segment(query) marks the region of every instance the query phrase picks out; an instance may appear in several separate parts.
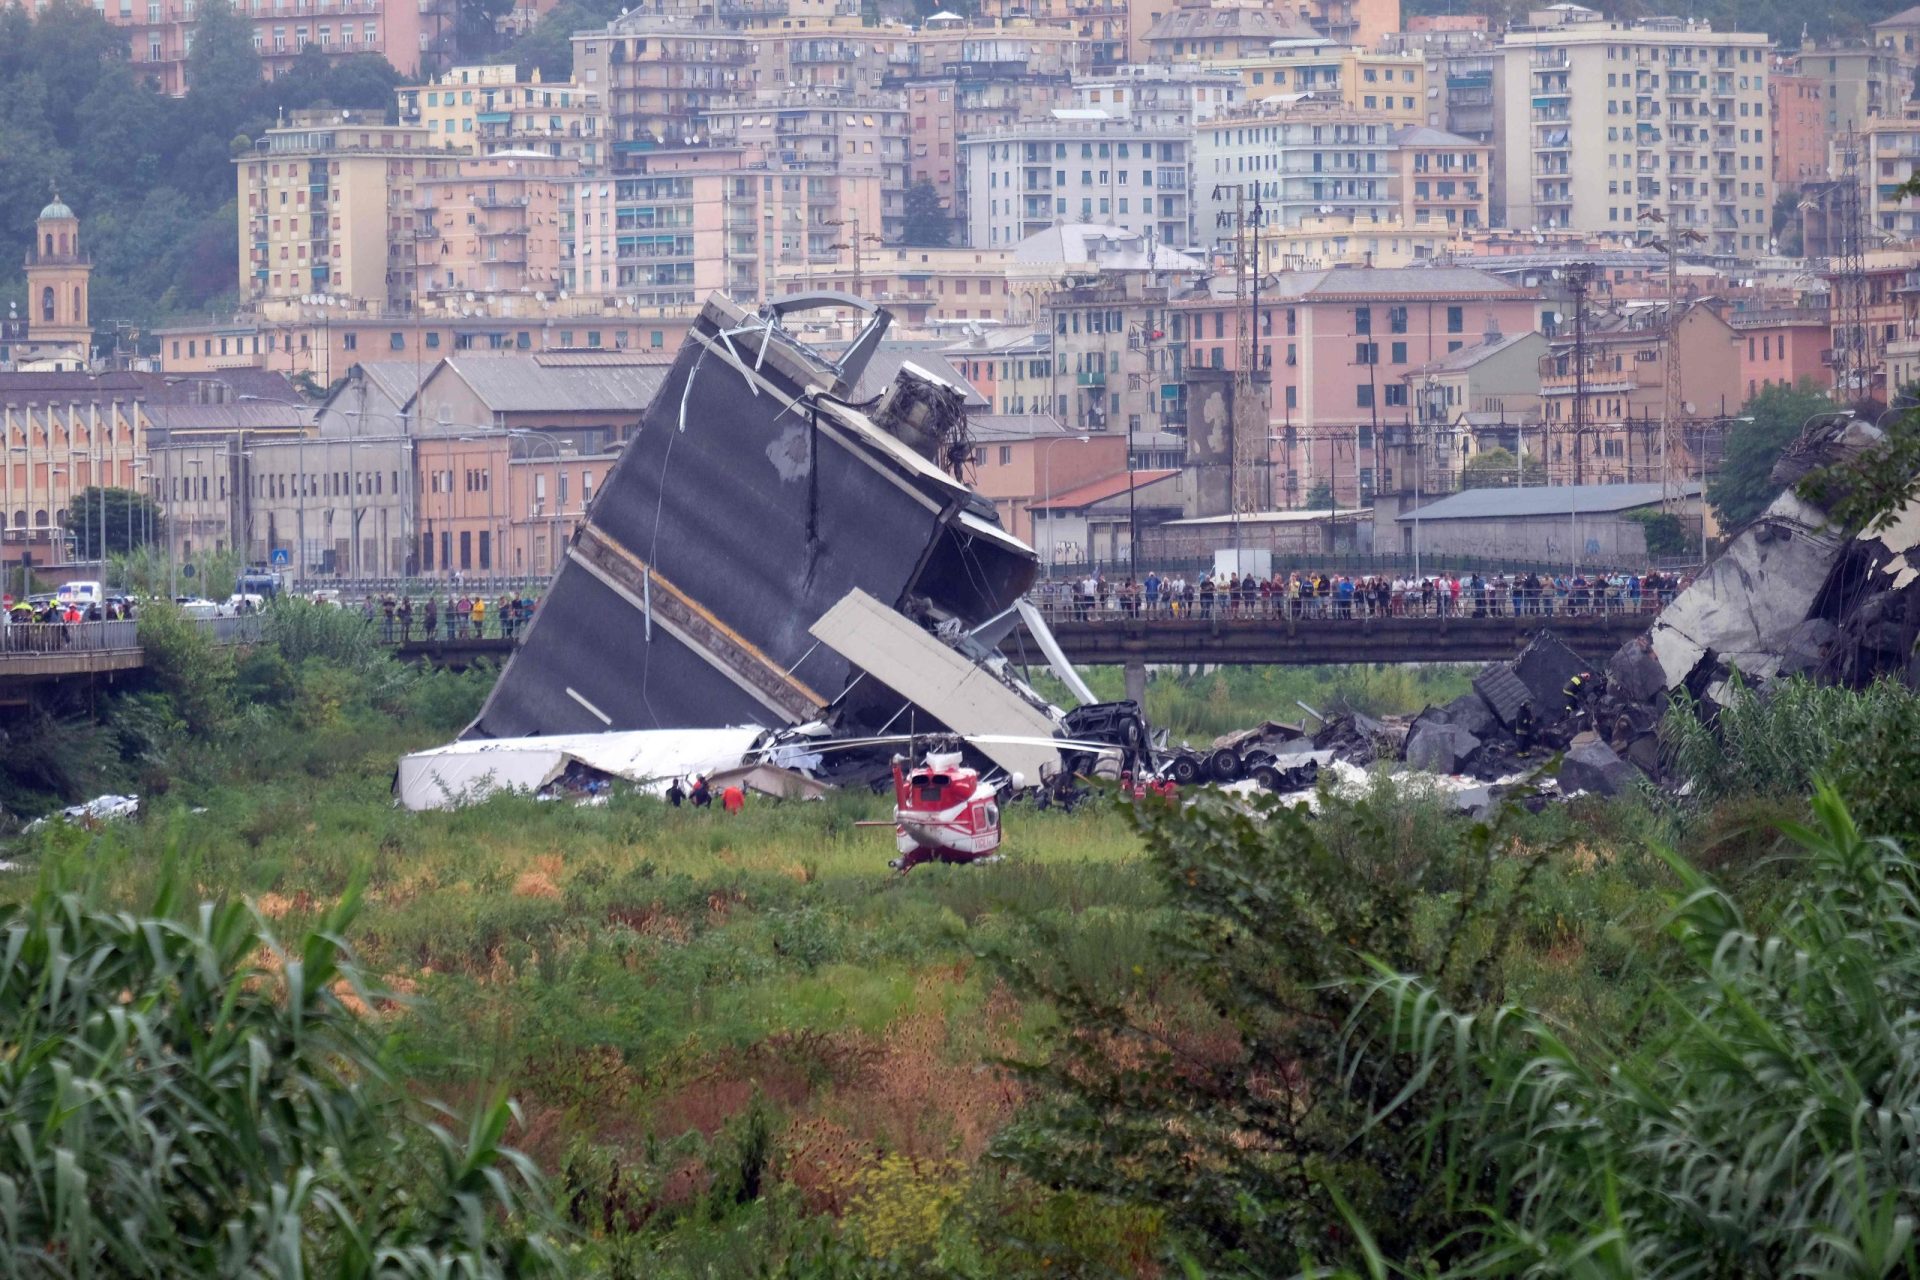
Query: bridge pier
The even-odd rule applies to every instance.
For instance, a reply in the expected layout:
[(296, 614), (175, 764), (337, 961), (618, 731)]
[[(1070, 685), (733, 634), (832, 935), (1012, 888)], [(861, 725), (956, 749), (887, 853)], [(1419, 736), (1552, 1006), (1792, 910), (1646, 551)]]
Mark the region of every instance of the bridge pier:
[(1147, 675), (1145, 661), (1137, 659), (1130, 659), (1123, 665), (1125, 698), (1143, 707), (1146, 699)]

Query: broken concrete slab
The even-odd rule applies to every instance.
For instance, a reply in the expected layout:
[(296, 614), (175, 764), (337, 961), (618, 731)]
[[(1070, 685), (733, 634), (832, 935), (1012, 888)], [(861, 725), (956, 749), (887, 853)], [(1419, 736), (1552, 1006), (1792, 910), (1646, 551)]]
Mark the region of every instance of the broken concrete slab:
[(1528, 690), (1536, 717), (1559, 710), (1563, 703), (1563, 691), (1571, 677), (1594, 669), (1591, 663), (1547, 630), (1542, 630), (1531, 639), (1512, 664), (1515, 674)]
[(1442, 708), (1447, 722), (1477, 737), (1483, 738), (1496, 727), (1496, 719), (1492, 710), (1477, 692), (1469, 692), (1460, 696)]
[(1404, 760), (1412, 768), (1440, 774), (1451, 774), (1459, 771), (1459, 766), (1481, 746), (1481, 739), (1457, 725), (1423, 717), (1409, 732)]
[(1656, 619), (1649, 633), (1669, 689), (1685, 682), (1708, 654), (1751, 679), (1767, 679), (1777, 673), (1789, 633), (1808, 617), (1844, 542), (1825, 522), (1824, 513), (1789, 491), (1780, 495)]
[(1783, 677), (1813, 673), (1821, 666), (1838, 631), (1832, 622), (1824, 618), (1815, 617), (1805, 620), (1793, 629), (1786, 638), (1780, 663), (1776, 675)]
[(1608, 662), (1606, 673), (1608, 694), (1625, 702), (1639, 704), (1650, 703), (1665, 697), (1668, 691), (1666, 675), (1649, 638), (1644, 635), (1624, 643)]
[(1510, 728), (1514, 725), (1522, 708), (1532, 704), (1531, 692), (1515, 672), (1510, 664), (1501, 663), (1490, 666), (1473, 679), (1473, 687), (1490, 708), (1501, 724)]
[(1606, 796), (1614, 795), (1630, 785), (1636, 771), (1609, 746), (1595, 735), (1589, 732), (1577, 735), (1562, 758), (1558, 777), (1561, 790), (1566, 794), (1577, 791)]

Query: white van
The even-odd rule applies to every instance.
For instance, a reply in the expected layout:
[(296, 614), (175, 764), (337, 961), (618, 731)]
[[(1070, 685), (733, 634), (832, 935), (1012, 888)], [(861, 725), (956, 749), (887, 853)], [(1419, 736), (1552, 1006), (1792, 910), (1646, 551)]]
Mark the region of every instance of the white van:
[(59, 586), (56, 591), (56, 599), (62, 604), (73, 603), (85, 606), (104, 602), (105, 598), (103, 584), (98, 581), (74, 581)]

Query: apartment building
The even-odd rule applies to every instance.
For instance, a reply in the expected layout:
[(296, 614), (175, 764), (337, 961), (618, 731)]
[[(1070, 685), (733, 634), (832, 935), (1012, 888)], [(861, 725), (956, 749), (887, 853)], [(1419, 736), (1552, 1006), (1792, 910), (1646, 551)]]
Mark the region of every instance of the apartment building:
[(909, 182), (929, 181), (938, 193), (943, 207), (952, 213), (965, 207), (965, 171), (958, 152), (960, 138), (1008, 129), (1025, 119), (1045, 119), (1053, 109), (1072, 105), (1074, 87), (1069, 75), (1026, 73), (1023, 64), (996, 63), (956, 66), (953, 74), (909, 79), (902, 84), (909, 114), (907, 145)]
[(234, 160), (241, 213), (239, 224), (240, 297), (243, 303), (323, 294), (403, 307), (411, 301), (416, 283), (414, 206), (424, 183), (457, 174), (461, 159), (431, 145), (425, 128), (389, 125), (366, 113), (313, 110), (292, 113), (292, 123), (271, 129)]
[(1502, 46), (1495, 142), (1494, 216), (1512, 227), (1563, 228), (1632, 236), (1646, 232), (1656, 214), (1667, 228), (1686, 228), (1702, 235), (1705, 249), (1722, 256), (1766, 254), (1773, 196), (1768, 84), (1769, 38), (1761, 33), (1715, 32), (1704, 22), (1658, 19), (1630, 24), (1605, 21), (1594, 11), (1564, 5), (1533, 15), (1529, 27), (1509, 31)]
[[(1520, 335), (1540, 328), (1539, 292), (1466, 267), (1427, 266), (1408, 269), (1349, 267), (1281, 274), (1260, 297), (1258, 329), (1250, 338), (1270, 379), (1275, 501), (1294, 507), (1323, 479), (1345, 505), (1368, 502), (1376, 490), (1394, 488), (1384, 427), (1403, 423), (1410, 414), (1407, 373), (1481, 341), (1486, 330)], [(1171, 337), (1183, 342), (1186, 366), (1231, 369), (1237, 364), (1240, 326), (1251, 322), (1252, 300), (1233, 297), (1233, 280), (1214, 277), (1209, 290), (1192, 292), (1173, 303)]]
[(1824, 110), (1823, 126), (1828, 135), (1864, 130), (1874, 118), (1899, 115), (1912, 90), (1912, 74), (1903, 64), (1901, 55), (1891, 48), (1864, 44), (1837, 42), (1803, 48), (1796, 61), (1796, 74), (1816, 80)]
[(479, 295), (556, 295), (562, 286), (563, 246), (561, 236), (563, 214), (572, 205), (573, 184), (580, 170), (578, 161), (539, 154), (503, 154), (462, 159), (449, 172), (420, 179), (415, 188), (411, 234), (415, 300), (474, 301)]
[(864, 25), (858, 15), (818, 20), (802, 20), (753, 31), (752, 62), (742, 73), (742, 91), (769, 91), (793, 88), (844, 94), (871, 95), (879, 90), (887, 76), (909, 73), (915, 66), (913, 31), (899, 24)]
[(1875, 120), (1867, 127), (1860, 159), (1867, 172), (1861, 175), (1868, 195), (1865, 212), (1870, 226), (1880, 233), (1880, 239), (1920, 240), (1920, 199), (1903, 195), (1900, 188), (1920, 169), (1920, 116)]
[(1316, 270), (1338, 266), (1407, 267), (1434, 260), (1461, 247), (1458, 229), (1431, 218), (1417, 227), (1406, 222), (1402, 216), (1366, 217), (1316, 213), (1307, 215), (1295, 226), (1270, 225), (1258, 233), (1258, 261), (1263, 271)]
[(1127, 65), (1106, 76), (1077, 78), (1072, 87), (1072, 106), (1102, 110), (1115, 117), (1131, 119), (1151, 128), (1183, 128), (1236, 106), (1246, 98), (1240, 81), (1229, 69), (1186, 66)]
[(600, 96), (569, 82), (543, 84), (537, 67), (529, 80), (521, 82), (512, 64), (453, 67), (423, 86), (409, 85), (396, 89), (396, 106), (400, 122), (425, 128), (431, 142), (484, 155), (505, 151), (534, 152), (574, 160), (586, 171), (596, 170), (603, 161)]
[(573, 35), (574, 81), (587, 92), (599, 94), (606, 114), (607, 166), (614, 171), (636, 167), (636, 158), (658, 148), (685, 146), (697, 141), (707, 111), (731, 103), (748, 85), (747, 74), (756, 57), (754, 37), (713, 20), (634, 12), (616, 18), (604, 28)]
[(1402, 224), (1413, 229), (1445, 227), (1451, 231), (1469, 232), (1486, 228), (1490, 221), (1490, 194), (1492, 146), (1430, 127), (1415, 125), (1394, 134), (1391, 161)]
[(1350, 107), (1378, 114), (1381, 119), (1403, 126), (1430, 124), (1426, 59), (1416, 55), (1382, 52), (1340, 46), (1318, 36), (1277, 42), (1265, 57), (1234, 64), (1249, 100), (1308, 93), (1339, 98)]
[(172, 324), (153, 331), (168, 374), (260, 369), (291, 375), (306, 374), (326, 386), (366, 359), (404, 362), (428, 369), (444, 355), (460, 352), (508, 353), (595, 350), (670, 353), (678, 348), (697, 315), (694, 308), (644, 308), (622, 296), (569, 296), (559, 298), (513, 295), (424, 301), (407, 310), (347, 301), (267, 301), (244, 312)]
[(1152, 129), (1091, 110), (1055, 110), (1047, 120), (1022, 123), (1007, 129), (959, 142), (967, 177), (966, 232), (971, 246), (1006, 249), (1059, 223), (1086, 222), (1121, 227), (1175, 247), (1191, 244), (1192, 134), (1186, 130)]
[(585, 178), (575, 186), (571, 289), (576, 297), (617, 302), (629, 298), (637, 308), (690, 313), (707, 294), (721, 289), (736, 297), (757, 297), (761, 285), (762, 188), (763, 174), (747, 170), (760, 164), (761, 153), (738, 148), (698, 147), (653, 150), (633, 157), (621, 175)]
[(1021, 68), (1021, 74), (1046, 77), (1088, 74), (1093, 65), (1085, 41), (1074, 28), (1022, 18), (998, 22), (930, 20), (920, 29), (909, 33), (909, 61), (907, 74), (914, 77), (953, 74), (966, 78), (987, 71)]
[(1232, 244), (1242, 203), (1250, 219), (1257, 196), (1267, 226), (1294, 227), (1311, 215), (1329, 215), (1365, 221), (1389, 219), (1397, 210), (1393, 190), (1394, 127), (1377, 116), (1359, 112), (1336, 100), (1269, 100), (1250, 103), (1195, 125), (1196, 212), (1205, 244)]
[(856, 191), (871, 186), (878, 194), (876, 209), (863, 201), (848, 204), (830, 218), (847, 222), (843, 234), (823, 233), (852, 244), (857, 234), (863, 244), (898, 242), (904, 229), (904, 200), (908, 179), (909, 114), (904, 96), (895, 90), (866, 95), (805, 88), (758, 93), (707, 109), (705, 119), (713, 146), (751, 149), (764, 155), (767, 163), (788, 180), (813, 179), (811, 190), (823, 196), (834, 195), (843, 180)]
[(1772, 131), (1772, 176), (1776, 187), (1794, 187), (1826, 179), (1827, 139), (1820, 81), (1815, 77), (1799, 75), (1791, 70), (1791, 64), (1776, 64), (1769, 78), (1770, 116)]
[[(233, 9), (252, 25), (253, 43), (268, 78), (282, 74), (305, 47), (314, 46), (331, 55), (375, 54), (384, 57), (405, 77), (417, 76), (434, 37), (437, 0), (238, 0)], [(107, 22), (126, 31), (133, 70), (172, 97), (187, 92), (186, 63), (197, 20), (195, 0), (96, 0), (93, 7)], [(48, 0), (35, 0), (30, 6), (36, 13), (47, 6)]]
[(1741, 345), (1740, 381), (1747, 399), (1769, 386), (1795, 386), (1807, 379), (1824, 388), (1831, 387), (1832, 375), (1824, 356), (1831, 339), (1831, 319), (1827, 306), (1809, 306), (1760, 308), (1727, 312), (1726, 318)]
[[(1670, 412), (1676, 421), (1732, 415), (1745, 400), (1741, 336), (1716, 312), (1702, 303), (1684, 303), (1678, 333), (1669, 341), (1664, 303), (1640, 306), (1589, 318), (1584, 331), (1587, 365), (1583, 382), (1576, 367), (1572, 325), (1562, 326), (1551, 340), (1539, 385), (1547, 471), (1555, 482), (1581, 484), (1656, 483), (1668, 477), (1683, 479), (1695, 474), (1699, 463), (1684, 451), (1684, 432), (1676, 432), (1663, 458), (1663, 424)], [(1682, 373), (1678, 397), (1669, 396), (1668, 359), (1678, 359)], [(1580, 393), (1585, 392), (1584, 416), (1575, 411)]]
[(1162, 65), (1181, 63), (1227, 63), (1264, 57), (1274, 41), (1313, 33), (1292, 10), (1221, 5), (1212, 7), (1192, 6), (1174, 8), (1154, 21), (1144, 37), (1149, 62)]

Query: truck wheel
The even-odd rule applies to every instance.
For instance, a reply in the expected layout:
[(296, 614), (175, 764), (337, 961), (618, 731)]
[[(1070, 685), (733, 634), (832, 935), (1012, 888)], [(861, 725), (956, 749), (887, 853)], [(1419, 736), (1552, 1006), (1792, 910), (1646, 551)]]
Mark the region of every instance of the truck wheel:
[(1269, 762), (1255, 766), (1252, 772), (1252, 777), (1262, 788), (1270, 792), (1279, 793), (1282, 788), (1282, 779), (1279, 770)]
[(1241, 777), (1243, 766), (1241, 759), (1232, 748), (1222, 748), (1210, 755), (1208, 763), (1209, 771), (1215, 780), (1224, 783), (1236, 781)]
[(1192, 786), (1199, 782), (1201, 775), (1200, 763), (1190, 755), (1181, 755), (1173, 761), (1172, 770), (1174, 781), (1183, 786)]

